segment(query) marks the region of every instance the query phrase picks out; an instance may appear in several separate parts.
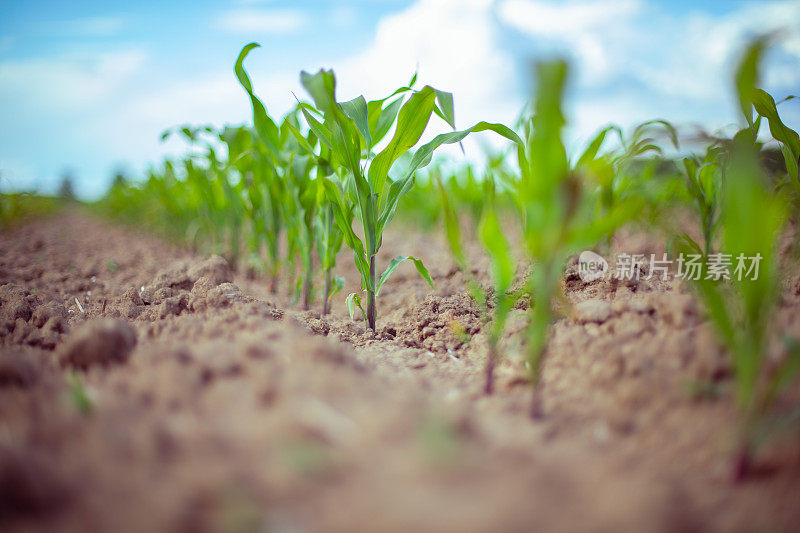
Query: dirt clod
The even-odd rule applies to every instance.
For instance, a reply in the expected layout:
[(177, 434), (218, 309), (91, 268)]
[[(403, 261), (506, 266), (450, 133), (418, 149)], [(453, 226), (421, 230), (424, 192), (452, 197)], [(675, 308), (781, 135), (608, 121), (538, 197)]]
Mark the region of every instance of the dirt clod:
[(214, 255), (202, 262), (188, 269), (187, 273), (189, 278), (195, 282), (203, 277), (207, 278), (215, 285), (233, 281), (233, 276), (232, 271), (227, 261), (220, 256)]
[(5, 352), (0, 352), (0, 387), (14, 386), (26, 388), (37, 382), (40, 376), (40, 370), (37, 364), (31, 360), (31, 357), (19, 351), (9, 351)]
[(31, 318), (35, 304), (38, 303), (38, 298), (30, 293), (30, 291), (23, 287), (11, 284), (6, 284), (0, 287), (0, 319), (12, 321), (19, 319), (26, 321)]
[(100, 365), (104, 366), (113, 363), (125, 363), (136, 344), (136, 332), (128, 323), (122, 320), (99, 320), (89, 322), (73, 332), (59, 351), (59, 360), (63, 365), (76, 367), (85, 369), (95, 365)]
[(13, 449), (7, 446), (0, 446), (0, 523), (10, 520), (34, 516), (53, 511), (65, 502), (67, 495), (63, 482), (56, 475), (48, 462), (33, 454)]

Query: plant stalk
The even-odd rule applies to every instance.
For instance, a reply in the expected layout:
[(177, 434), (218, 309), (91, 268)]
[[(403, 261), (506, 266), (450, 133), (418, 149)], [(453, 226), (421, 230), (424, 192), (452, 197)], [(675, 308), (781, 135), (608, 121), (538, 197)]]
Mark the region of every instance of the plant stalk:
[(278, 278), (278, 272), (276, 271), (274, 272), (273, 272), (271, 277), (269, 290), (271, 294), (277, 294)]
[(323, 298), (322, 315), (326, 315), (330, 313), (330, 304), (329, 297), (332, 284), (332, 273), (331, 269), (326, 269), (324, 277), (324, 287)]
[(485, 369), (485, 384), (484, 391), (487, 396), (493, 394), (494, 388), (494, 373), (497, 357), (497, 353), (496, 342), (492, 341), (490, 344)]
[(305, 273), (303, 283), (303, 310), (306, 311), (310, 309), (311, 301), (312, 281), (312, 265), (311, 248), (307, 252), (307, 256), (304, 261)]
[(374, 332), (376, 331), (376, 299), (374, 290), (375, 284), (375, 257), (374, 255), (370, 257), (370, 284), (371, 290), (367, 289), (367, 316), (369, 328)]

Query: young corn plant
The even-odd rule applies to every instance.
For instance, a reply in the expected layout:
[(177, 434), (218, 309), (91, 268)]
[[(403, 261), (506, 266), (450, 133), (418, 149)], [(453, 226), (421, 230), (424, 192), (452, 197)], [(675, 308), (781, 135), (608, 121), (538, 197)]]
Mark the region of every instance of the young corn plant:
[[(260, 163), (266, 167), (267, 174), (283, 182), (283, 190), (279, 192), (281, 201), (280, 211), (287, 226), (286, 230), (288, 270), (292, 275), (294, 258), (298, 253), (301, 259), (302, 273), (295, 291), (295, 299), (302, 293), (303, 309), (309, 309), (313, 295), (313, 251), (315, 242), (317, 214), (322, 196), (319, 181), (311, 175), (316, 163), (310, 143), (315, 141), (312, 133), (307, 140), (297, 133), (295, 113), (288, 114), (279, 127), (267, 113), (266, 108), (253, 91), (252, 83), (243, 66), (244, 60), (251, 50), (260, 45), (251, 42), (242, 49), (233, 68), (239, 82), (250, 98), (256, 135), (262, 148)], [(277, 245), (273, 250), (277, 255)]]
[(708, 146), (703, 160), (699, 161), (694, 157), (687, 157), (683, 159), (683, 163), (687, 189), (696, 209), (700, 219), (700, 226), (703, 242), (702, 246), (688, 234), (684, 233), (677, 238), (694, 253), (707, 257), (712, 253), (719, 227), (720, 219), (722, 196), (721, 192), (729, 155), (728, 150), (715, 143)]
[(320, 197), (319, 180), (312, 179), (311, 172), (315, 163), (311, 157), (296, 152), (289, 157), (290, 162), (287, 172), (287, 181), (290, 185), (295, 207), (293, 211), (294, 216), (292, 223), (296, 226), (299, 237), (302, 271), (301, 281), (303, 309), (309, 311), (313, 297), (314, 264), (313, 257), (315, 238), (317, 209)]
[[(300, 132), (299, 125), (295, 120), (289, 121), (288, 117), (284, 124), (291, 132), (298, 144), (298, 149), (314, 161), (316, 178), (314, 182), (316, 195), (314, 202), (317, 213), (314, 235), (320, 262), (323, 280), (322, 315), (330, 314), (332, 298), (343, 288), (344, 278), (333, 275), (333, 269), (336, 264), (336, 257), (343, 244), (343, 235), (336, 224), (334, 217), (333, 205), (326, 199), (320, 178), (324, 176), (330, 176), (336, 172), (342, 172), (342, 169), (331, 156), (331, 149), (320, 142), (317, 148), (318, 139), (313, 131), (309, 131), (305, 136)], [(296, 109), (297, 114), (304, 108), (316, 111), (306, 104), (300, 103)], [(352, 223), (352, 212), (347, 218)]]
[[(328, 204), (323, 206), (323, 210), (320, 220), (320, 228), (317, 233), (318, 239), (317, 248), (319, 252), (321, 268), (323, 275), (323, 285), (322, 316), (331, 313), (331, 302), (333, 297), (341, 291), (344, 285), (344, 277), (333, 275), (333, 270), (336, 265), (336, 257), (344, 242), (344, 236), (336, 224), (332, 205)], [(352, 222), (352, 216), (349, 221)]]
[(568, 257), (588, 246), (593, 246), (639, 210), (639, 201), (630, 198), (617, 202), (600, 214), (596, 210), (592, 195), (579, 177), (591, 171), (598, 159), (597, 153), (602, 142), (593, 143), (572, 167), (569, 162), (562, 135), (566, 123), (562, 110), (563, 95), (568, 71), (567, 63), (561, 61), (538, 63), (536, 70), (538, 83), (533, 108), (533, 117), (524, 123), (525, 141), (517, 144), (519, 179), (512, 184), (512, 193), (520, 213), (527, 257), (532, 265), (532, 271), (527, 280), (527, 288), (532, 301), (529, 307), (529, 322), (526, 345), (532, 390), (530, 414), (534, 419), (542, 416), (540, 385), (543, 357), (547, 344), (550, 326), (555, 317), (553, 305), (558, 295), (561, 273)]
[(741, 62), (737, 74), (737, 86), (741, 108), (747, 121), (747, 127), (739, 131), (729, 145), (729, 165), (722, 191), (723, 195), (721, 221), (723, 251), (731, 257), (735, 268), (728, 282), (704, 275), (693, 283), (730, 355), (733, 367), (736, 402), (740, 413), (740, 421), (733, 472), (734, 481), (748, 475), (757, 445), (775, 427), (800, 414), (799, 405), (794, 411), (775, 413), (775, 401), (795, 382), (800, 371), (800, 346), (795, 340), (787, 339), (785, 351), (777, 363), (768, 361), (769, 336), (780, 297), (778, 265), (776, 243), (789, 214), (786, 198), (771, 191), (758, 160), (759, 146), (757, 140), (759, 121), (752, 116), (754, 103), (763, 101), (763, 92), (755, 88), (760, 56), (765, 45), (764, 41), (756, 41), (750, 47)]
[[(601, 217), (623, 204), (633, 201), (640, 201), (643, 209), (647, 206), (653, 214), (664, 207), (663, 196), (668, 190), (662, 176), (658, 175), (657, 166), (664, 161), (660, 138), (666, 136), (676, 150), (679, 146), (677, 132), (670, 122), (658, 119), (646, 121), (637, 125), (628, 137), (618, 125), (610, 125), (600, 130), (573, 163), (573, 168), (581, 168), (584, 175), (594, 188), (596, 214)], [(616, 134), (619, 140), (619, 147), (604, 153), (599, 152), (610, 134)], [(604, 247), (610, 247), (613, 232), (606, 236)]]
[[(334, 216), (344, 236), (344, 242), (353, 251), (356, 266), (361, 275), (362, 288), (366, 294), (366, 311), (361, 305), (361, 298), (356, 292), (347, 297), (351, 316), (357, 306), (373, 332), (376, 328), (376, 298), (387, 279), (403, 261), (411, 260), (422, 277), (433, 287), (430, 275), (421, 260), (412, 256), (399, 256), (392, 260), (380, 277), (376, 276), (376, 257), (382, 243), (383, 232), (395, 213), (400, 198), (413, 187), (415, 172), (429, 163), (435, 150), (441, 145), (459, 142), (473, 131), (493, 130), (504, 135), (517, 136), (507, 128), (498, 124), (479, 123), (469, 129), (439, 135), (416, 151), (407, 167), (396, 180), (388, 176), (395, 162), (417, 144), (434, 112), (454, 127), (452, 95), (427, 86), (417, 92), (405, 86), (394, 93), (395, 99), (385, 106), (387, 99), (368, 102), (362, 96), (346, 102), (337, 102), (335, 94), (335, 77), (332, 71), (320, 70), (317, 74), (301, 73), (301, 82), (312, 98), (322, 122), (308, 109), (302, 109), (309, 127), (331, 151), (332, 155), (348, 172), (344, 183), (323, 176), (325, 191), (334, 208)], [(388, 132), (397, 117), (394, 135), (384, 149), (373, 157), (373, 148)], [(360, 224), (364, 240), (357, 235), (347, 218), (351, 211)], [(414, 93), (405, 102), (404, 97), (406, 92)]]
[[(500, 356), (498, 348), (510, 312), (519, 296), (510, 292), (515, 278), (515, 260), (499, 220), (493, 180), (488, 176), (481, 186), (485, 203), (478, 228), (478, 235), (490, 261), (491, 288), (492, 302), (488, 301), (486, 293), (476, 280), (469, 278), (468, 287), (473, 299), (479, 307), (489, 325), (488, 332), (488, 350), (484, 373), (484, 392), (488, 395), (493, 393), (495, 368)], [(460, 226), (457, 214), (450, 201), (449, 195), (441, 181), (437, 179), (441, 200), (446, 236), (453, 255), (459, 268), (465, 276), (471, 276), (463, 249)]]

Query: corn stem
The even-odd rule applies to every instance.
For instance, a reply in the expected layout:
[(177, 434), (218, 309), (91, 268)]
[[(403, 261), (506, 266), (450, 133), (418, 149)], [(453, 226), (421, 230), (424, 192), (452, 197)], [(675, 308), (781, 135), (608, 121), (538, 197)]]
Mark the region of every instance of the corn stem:
[(375, 275), (375, 255), (370, 256), (370, 268), (369, 272), (370, 280), (370, 284), (367, 290), (367, 316), (369, 328), (374, 332), (376, 331), (376, 300), (374, 287), (376, 286)]

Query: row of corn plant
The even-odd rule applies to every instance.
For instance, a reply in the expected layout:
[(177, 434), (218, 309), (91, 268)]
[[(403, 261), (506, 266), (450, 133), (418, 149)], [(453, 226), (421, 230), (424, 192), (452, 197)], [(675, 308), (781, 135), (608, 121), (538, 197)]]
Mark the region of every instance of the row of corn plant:
[[(800, 371), (800, 351), (789, 341), (777, 372), (767, 375), (767, 343), (778, 298), (776, 239), (790, 211), (790, 201), (798, 198), (799, 136), (782, 122), (775, 99), (756, 87), (758, 59), (765, 44), (759, 40), (741, 63), (736, 85), (746, 126), (731, 139), (717, 139), (705, 146), (702, 155), (686, 155), (678, 165), (666, 155), (664, 145), (680, 150), (676, 128), (661, 119), (642, 123), (627, 135), (617, 125), (601, 129), (575, 157), (569, 157), (563, 136), (567, 124), (562, 107), (569, 69), (564, 61), (543, 62), (536, 66), (536, 91), (531, 104), (514, 128), (483, 122), (457, 130), (452, 94), (427, 86), (416, 88), (416, 76), (385, 98), (338, 100), (334, 72), (301, 73), (300, 82), (309, 97), (281, 119), (274, 119), (256, 93), (243, 61), (258, 44), (244, 46), (233, 69), (252, 106), (252, 125), (221, 129), (184, 126), (171, 131), (189, 142), (189, 154), (152, 169), (143, 183), (133, 185), (120, 179), (105, 202), (118, 214), (166, 228), (172, 237), (227, 256), (269, 276), (273, 292), (283, 278), (293, 298), (308, 310), (319, 293), (322, 314), (330, 312), (332, 299), (345, 284), (335, 271), (342, 246), (348, 246), (360, 278), (361, 290), (345, 298), (351, 318), (358, 312), (372, 331), (377, 329), (379, 291), (402, 262), (411, 261), (428, 285), (434, 283), (421, 258), (400, 255), (385, 265), (377, 264), (385, 230), (401, 209), (430, 224), (441, 220), (450, 249), (489, 328), (484, 390), (490, 394), (509, 311), (516, 305), (527, 308), (528, 322), (524, 343), (532, 389), (531, 416), (542, 416), (540, 377), (567, 259), (583, 249), (607, 246), (618, 227), (665, 209), (674, 194), (696, 209), (700, 240), (681, 233), (675, 249), (709, 257), (717, 251), (761, 256), (761, 278), (717, 283), (702, 276), (695, 286), (734, 361), (737, 402), (742, 412), (741, 465), (747, 465), (764, 417)], [(431, 164), (437, 149), (480, 132), (491, 132), (510, 141), (510, 153), (491, 153), (484, 169), (467, 166), (452, 171), (447, 164)], [(482, 287), (472, 275), (461, 232), (462, 213), (467, 213), (490, 263), (490, 288)], [(787, 175), (769, 183), (759, 164), (762, 120), (781, 148)], [(450, 131), (420, 143), (432, 120), (441, 120)], [(509, 242), (511, 227), (522, 236), (520, 244)]]
[[(800, 417), (800, 404), (778, 401), (795, 384), (800, 373), (800, 343), (794, 338), (784, 337), (780, 353), (770, 353), (770, 343), (775, 317), (780, 308), (780, 257), (777, 253), (777, 245), (790, 213), (790, 199), (797, 188), (797, 165), (800, 158), (800, 142), (797, 134), (781, 121), (774, 99), (757, 86), (760, 60), (767, 45), (766, 38), (753, 42), (740, 61), (736, 76), (736, 91), (745, 126), (729, 140), (713, 145), (707, 150), (704, 164), (696, 165), (692, 160), (686, 159), (688, 189), (695, 200), (705, 241), (703, 249), (686, 237), (681, 250), (709, 255), (716, 244), (736, 263), (751, 258), (757, 259), (757, 271), (751, 271), (753, 264), (746, 265), (745, 275), (731, 275), (729, 280), (715, 281), (704, 273), (692, 282), (729, 354), (734, 372), (734, 393), (740, 417), (733, 474), (734, 479), (742, 479), (751, 469), (753, 457), (761, 443), (780, 429), (795, 427)], [(760, 135), (762, 119), (767, 120), (771, 137), (780, 144), (787, 171), (786, 181), (779, 187), (771, 183), (759, 161), (763, 146)]]
[[(539, 417), (542, 413), (539, 389), (542, 365), (550, 326), (555, 316), (553, 308), (558, 295), (561, 273), (568, 257), (585, 247), (594, 245), (611, 235), (616, 228), (640, 211), (641, 201), (634, 195), (621, 195), (614, 189), (613, 180), (602, 182), (609, 174), (613, 177), (623, 175), (622, 168), (646, 152), (659, 150), (650, 138), (641, 136), (648, 123), (636, 129), (632, 142), (623, 145), (623, 150), (601, 152), (601, 147), (611, 127), (601, 130), (574, 162), (570, 161), (561, 135), (566, 124), (562, 110), (567, 64), (560, 61), (537, 65), (537, 87), (531, 116), (520, 121), (521, 135), (514, 135), (517, 169), (495, 174), (500, 185), (508, 190), (515, 207), (513, 213), (523, 237), (523, 262), (532, 267), (521, 290), (511, 291), (515, 281), (517, 260), (506, 238), (501, 220), (509, 211), (499, 209), (494, 195), (495, 185), (487, 182), (483, 187), (484, 203), (478, 231), (479, 238), (490, 260), (491, 300), (479, 289), (476, 281), (471, 279), (472, 294), (490, 323), (488, 338), (489, 347), (485, 370), (485, 393), (493, 392), (494, 369), (499, 355), (498, 346), (509, 312), (521, 297), (528, 300), (529, 318), (526, 340), (528, 356), (527, 363), (533, 388), (530, 416)], [(467, 261), (461, 243), (460, 225), (445, 188), (440, 187), (447, 239), (459, 266), (466, 272)], [(675, 131), (666, 124), (673, 140)]]

